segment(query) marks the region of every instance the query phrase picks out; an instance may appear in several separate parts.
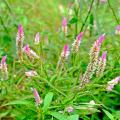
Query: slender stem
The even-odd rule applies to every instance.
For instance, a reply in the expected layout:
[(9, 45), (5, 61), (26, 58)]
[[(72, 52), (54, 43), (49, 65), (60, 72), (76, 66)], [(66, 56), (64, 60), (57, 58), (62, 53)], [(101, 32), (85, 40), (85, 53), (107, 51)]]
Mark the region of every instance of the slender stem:
[(86, 23), (91, 12), (93, 6), (94, 0), (92, 0), (89, 11), (88, 12), (88, 13), (84, 22), (82, 25), (80, 32), (82, 31)]
[(6, 5), (10, 13), (13, 14), (9, 4), (6, 0), (4, 0), (4, 2)]
[(111, 9), (113, 14), (115, 18), (117, 23), (119, 24), (119, 21), (115, 13), (115, 12), (110, 3), (110, 0), (106, 0), (108, 1), (108, 4), (110, 8)]
[(1, 16), (0, 17), (1, 23), (4, 29), (7, 33), (9, 32), (6, 26), (5, 25), (3, 20)]
[(75, 38), (77, 36), (78, 26), (78, 10), (75, 10), (75, 14), (77, 19), (77, 22), (75, 24)]

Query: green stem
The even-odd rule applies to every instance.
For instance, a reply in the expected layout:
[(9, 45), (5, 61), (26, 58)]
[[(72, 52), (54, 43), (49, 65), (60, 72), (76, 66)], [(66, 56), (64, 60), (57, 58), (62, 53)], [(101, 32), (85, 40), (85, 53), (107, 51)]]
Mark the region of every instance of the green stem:
[(110, 8), (111, 9), (114, 16), (116, 20), (117, 24), (119, 24), (119, 21), (116, 15), (114, 10), (111, 5), (109, 0), (107, 0), (108, 2), (108, 4)]
[(93, 6), (94, 0), (92, 0), (90, 7), (90, 8), (87, 15), (83, 24), (82, 25), (80, 32), (82, 31), (86, 23), (91, 12)]
[(66, 94), (65, 94), (54, 86), (47, 80), (43, 78), (39, 77), (39, 78), (45, 82), (52, 88), (59, 93), (64, 96), (66, 96)]

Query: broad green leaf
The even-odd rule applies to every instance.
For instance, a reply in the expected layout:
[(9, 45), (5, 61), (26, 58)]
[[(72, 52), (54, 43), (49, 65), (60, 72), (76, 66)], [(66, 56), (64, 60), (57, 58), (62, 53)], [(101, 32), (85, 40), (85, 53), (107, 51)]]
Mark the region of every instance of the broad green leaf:
[(72, 115), (67, 118), (67, 120), (79, 120), (79, 115), (75, 114), (77, 115)]
[(43, 110), (45, 112), (46, 112), (51, 103), (53, 97), (53, 93), (51, 92), (49, 92), (45, 97), (44, 101)]
[(104, 109), (103, 110), (106, 115), (107, 115), (110, 120), (114, 120), (114, 119), (113, 115)]
[(50, 112), (49, 114), (56, 118), (58, 120), (68, 120), (65, 115), (62, 114), (57, 112)]
[(78, 18), (77, 17), (73, 17), (69, 22), (71, 24), (73, 24), (77, 22), (78, 20)]

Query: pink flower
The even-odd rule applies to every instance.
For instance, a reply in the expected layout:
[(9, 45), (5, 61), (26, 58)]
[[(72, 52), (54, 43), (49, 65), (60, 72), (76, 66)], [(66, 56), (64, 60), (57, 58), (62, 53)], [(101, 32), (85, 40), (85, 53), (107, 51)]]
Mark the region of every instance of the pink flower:
[(1, 61), (0, 67), (2, 74), (2, 76), (3, 80), (7, 80), (8, 78), (8, 73), (7, 66), (6, 62), (7, 56), (4, 56)]
[(105, 38), (105, 34), (103, 34), (98, 38), (97, 42), (96, 40), (98, 46), (102, 46), (101, 45)]
[(25, 44), (24, 50), (26, 54), (30, 54), (30, 48), (28, 44), (26, 46)]
[(116, 35), (120, 35), (120, 26), (119, 24), (116, 28), (115, 33)]
[(64, 57), (67, 59), (70, 53), (69, 46), (66, 44), (63, 49), (62, 56), (63, 54), (63, 58)]
[(38, 75), (36, 71), (32, 70), (25, 72), (25, 75), (28, 77), (34, 77)]
[(30, 48), (28, 44), (26, 46), (25, 44), (24, 51), (31, 60), (32, 58), (35, 59), (39, 59), (40, 57), (35, 53), (37, 52), (35, 52), (31, 49)]
[(1, 65), (5, 65), (6, 63), (7, 56), (4, 56), (1, 61)]
[(108, 82), (106, 89), (108, 91), (112, 91), (112, 90), (116, 84), (118, 84), (120, 80), (120, 76), (119, 76), (114, 79)]
[(65, 18), (63, 18), (62, 23), (62, 31), (64, 34), (65, 37), (67, 34), (67, 19)]
[(72, 51), (74, 52), (78, 52), (81, 41), (82, 40), (83, 32), (80, 32), (74, 41), (72, 45)]
[(40, 33), (38, 33), (40, 32), (36, 33), (35, 38), (35, 44), (39, 44), (40, 40)]
[(67, 26), (67, 19), (64, 17), (62, 21), (62, 26), (65, 27)]
[(90, 62), (87, 67), (87, 69), (84, 75), (83, 74), (83, 78), (81, 82), (81, 86), (84, 86), (85, 84), (90, 82), (90, 80), (95, 72), (97, 68), (99, 54), (101, 45), (105, 38), (105, 34), (102, 35), (95, 41), (91, 50), (90, 51)]
[(105, 52), (107, 51), (103, 52), (102, 56), (99, 58), (98, 65), (96, 73), (97, 77), (103, 75), (104, 69), (105, 71), (106, 63), (106, 58), (107, 52)]
[(37, 106), (41, 104), (43, 103), (41, 102), (43, 102), (38, 93), (38, 91), (34, 88), (32, 88), (33, 93), (34, 95), (35, 101)]
[(69, 113), (73, 112), (73, 108), (74, 107), (70, 106), (66, 108), (66, 111)]
[(18, 41), (22, 41), (24, 38), (24, 34), (23, 27), (24, 26), (20, 25), (18, 27), (17, 39)]
[(22, 53), (23, 43), (24, 37), (24, 33), (22, 25), (19, 25), (18, 28), (17, 37), (16, 38), (16, 42), (17, 54), (20, 60), (22, 60), (22, 55), (23, 57)]
[(83, 34), (83, 32), (80, 32), (76, 38), (78, 41), (81, 41)]
[(106, 57), (107, 53), (106, 50), (104, 53), (103, 51), (102, 58), (101, 56), (102, 61), (106, 61)]
[(57, 69), (64, 66), (65, 61), (67, 60), (70, 53), (69, 47), (66, 43), (66, 45), (64, 45), (64, 47), (59, 58), (58, 64), (57, 65)]

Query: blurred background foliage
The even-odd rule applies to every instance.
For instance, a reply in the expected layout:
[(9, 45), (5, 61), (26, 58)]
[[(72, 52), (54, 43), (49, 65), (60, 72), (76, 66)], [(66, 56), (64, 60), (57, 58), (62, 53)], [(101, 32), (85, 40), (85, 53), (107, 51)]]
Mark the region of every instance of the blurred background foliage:
[[(58, 60), (58, 57), (64, 44), (67, 43), (71, 44), (76, 36), (80, 31), (83, 25), (89, 10), (90, 6), (92, 0), (80, 0), (78, 5), (79, 9), (79, 14), (76, 14), (74, 8), (75, 4), (75, 0), (0, 0), (0, 58), (7, 53), (8, 57), (8, 63), (12, 63), (14, 58), (16, 58), (16, 40), (17, 28), (20, 23), (24, 26), (25, 38), (25, 43), (29, 43), (34, 50), (35, 48), (33, 44), (36, 32), (40, 32), (41, 36), (41, 40), (48, 43), (43, 45), (44, 52), (46, 56), (46, 61), (49, 65), (53, 64), (53, 69)], [(83, 30), (85, 34), (83, 38), (79, 54), (81, 57), (80, 62), (78, 58), (78, 60), (75, 64), (81, 71), (85, 70), (89, 60), (89, 55), (88, 53), (93, 42), (101, 34), (106, 33), (106, 39), (102, 47), (102, 51), (107, 51), (107, 66), (106, 70), (105, 75), (98, 83), (102, 84), (107, 82), (107, 81), (112, 79), (120, 74), (120, 36), (115, 35), (115, 30), (116, 26), (120, 24), (120, 0), (110, 0), (110, 5), (108, 2), (104, 3), (101, 3), (100, 0), (95, 0), (93, 7), (87, 21), (84, 26)], [(118, 120), (120, 112), (119, 108), (120, 106), (119, 100), (120, 102), (120, 85), (117, 85), (114, 92), (109, 94), (103, 93), (99, 94), (100, 91), (96, 91), (95, 87), (93, 91), (91, 86), (90, 91), (94, 92), (95, 96), (91, 95), (93, 97), (86, 97), (87, 95), (81, 99), (81, 96), (77, 96), (76, 101), (87, 101), (92, 98), (98, 99), (101, 103), (105, 104), (108, 108), (111, 107), (110, 109)], [(68, 21), (68, 35), (66, 39), (60, 32), (61, 30), (61, 22), (63, 17), (67, 17)], [(12, 110), (13, 114), (17, 114), (15, 110)], [(17, 98), (14, 93), (12, 97)], [(97, 113), (93, 115), (93, 120), (96, 115)], [(106, 116), (104, 119), (105, 120), (109, 119)], [(71, 80), (70, 76), (66, 78)], [(15, 109), (19, 109), (18, 105)], [(77, 73), (80, 71), (76, 69)], [(38, 87), (36, 84), (36, 88)], [(29, 115), (32, 113), (28, 113)], [(28, 110), (28, 108), (25, 109)], [(65, 78), (60, 78), (63, 79)], [(18, 114), (19, 116), (19, 111)], [(98, 116), (99, 117), (100, 113)]]
[[(79, 32), (84, 22), (90, 6), (91, 0), (80, 0), (79, 5), (78, 5), (80, 9), (78, 16), (76, 16), (76, 14), (73, 10), (73, 6), (74, 0), (31, 0), (27, 1), (23, 0), (0, 0), (0, 51), (0, 55), (6, 54), (10, 56), (10, 61), (15, 55), (15, 45), (16, 33), (18, 24), (22, 24), (24, 26), (25, 36), (25, 42), (32, 44), (33, 43), (36, 32), (40, 32), (41, 34), (42, 39), (48, 39), (51, 43), (56, 45), (54, 46), (50, 44), (49, 46), (49, 50), (51, 47), (52, 51), (57, 50), (54, 48), (62, 48), (61, 44), (67, 43), (66, 42), (66, 41), (59, 33), (61, 27), (61, 23), (62, 19), (64, 16), (68, 18), (69, 24), (69, 31), (68, 38), (67, 42), (71, 42), (74, 38)], [(102, 33), (106, 33), (107, 35), (111, 37), (112, 39), (106, 40), (110, 42), (109, 43), (108, 45), (115, 45), (119, 46), (118, 41), (115, 40), (119, 38), (118, 37), (114, 37), (114, 41), (113, 39), (114, 34), (115, 28), (119, 23), (120, 17), (120, 6), (119, 8), (120, 1), (118, 0), (110, 0), (111, 7), (113, 8), (115, 13), (117, 17), (117, 21), (108, 3), (100, 3), (100, 1), (99, 0), (95, 0), (90, 16), (87, 21), (84, 28), (84, 32), (86, 30), (87, 37), (86, 41), (89, 43), (91, 42), (89, 37), (94, 37), (96, 38), (96, 36)], [(94, 30), (94, 21), (97, 27), (96, 30)], [(77, 32), (75, 26), (75, 25), (77, 22)], [(90, 36), (89, 35), (89, 32), (91, 32)], [(88, 47), (83, 49), (86, 49), (90, 47)], [(111, 48), (115, 48), (115, 46)], [(86, 44), (84, 44), (85, 46), (86, 47)]]

